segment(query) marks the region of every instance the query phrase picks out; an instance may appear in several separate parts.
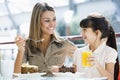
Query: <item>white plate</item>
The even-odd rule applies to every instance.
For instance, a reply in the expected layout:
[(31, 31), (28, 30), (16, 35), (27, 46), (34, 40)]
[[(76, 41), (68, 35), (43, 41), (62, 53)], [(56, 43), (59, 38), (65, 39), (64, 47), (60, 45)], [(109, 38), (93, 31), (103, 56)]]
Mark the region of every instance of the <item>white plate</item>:
[[(16, 73), (14, 73), (14, 76), (18, 76), (12, 80), (71, 80), (70, 78), (72, 77), (72, 76), (71, 77), (69, 75), (67, 75), (68, 73), (66, 75), (64, 73), (53, 73), (55, 75), (54, 77), (41, 77), (41, 75), (45, 74), (45, 73), (16, 74)], [(72, 79), (72, 80), (74, 80)], [(67, 75), (67, 76), (66, 75)]]
[(33, 73), (23, 74), (17, 73), (19, 74), (15, 73), (13, 75), (20, 78), (30, 78), (39, 77), (37, 78), (41, 77), (40, 73)]

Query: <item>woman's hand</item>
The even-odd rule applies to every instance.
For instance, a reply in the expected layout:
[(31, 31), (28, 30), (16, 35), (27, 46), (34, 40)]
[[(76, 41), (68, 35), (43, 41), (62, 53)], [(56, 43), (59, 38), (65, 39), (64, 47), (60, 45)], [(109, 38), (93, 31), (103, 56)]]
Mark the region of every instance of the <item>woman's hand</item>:
[(15, 42), (18, 48), (18, 52), (15, 63), (14, 69), (14, 73), (21, 73), (21, 66), (24, 52), (25, 48), (25, 42), (26, 40), (20, 36), (18, 36), (15, 38)]
[(52, 72), (59, 72), (59, 66), (51, 66), (50, 69)]
[(26, 39), (20, 36), (18, 36), (15, 38), (15, 42), (18, 47), (19, 52), (20, 51), (24, 51), (25, 43)]

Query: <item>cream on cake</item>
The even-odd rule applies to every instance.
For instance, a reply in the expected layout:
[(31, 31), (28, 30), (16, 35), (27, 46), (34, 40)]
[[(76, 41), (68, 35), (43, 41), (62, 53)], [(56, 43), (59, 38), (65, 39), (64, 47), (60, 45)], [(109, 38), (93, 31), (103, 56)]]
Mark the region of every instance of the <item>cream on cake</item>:
[(38, 66), (32, 65), (26, 64), (28, 63), (23, 63), (21, 66), (21, 72), (22, 74), (33, 73), (38, 72)]

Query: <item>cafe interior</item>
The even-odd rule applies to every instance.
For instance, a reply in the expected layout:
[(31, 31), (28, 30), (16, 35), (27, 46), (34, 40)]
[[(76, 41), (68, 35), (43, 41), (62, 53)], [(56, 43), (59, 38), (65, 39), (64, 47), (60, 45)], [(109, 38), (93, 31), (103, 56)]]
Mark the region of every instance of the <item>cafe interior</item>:
[[(81, 34), (80, 36), (81, 30), (79, 27), (79, 23), (84, 17), (93, 12), (97, 12), (102, 14), (109, 19), (111, 24), (113, 27), (115, 31), (117, 45), (118, 57), (119, 61), (120, 59), (120, 8), (120, 0), (0, 0), (0, 60), (4, 59), (3, 58), (3, 54), (5, 56), (12, 56), (12, 60), (16, 61), (17, 52), (18, 54), (18, 49), (15, 43), (15, 37), (18, 35), (20, 35), (24, 37), (27, 37), (29, 32), (29, 25), (33, 6), (38, 2), (46, 2), (54, 6), (56, 12), (57, 25), (58, 23), (56, 30), (61, 37), (68, 39), (74, 43), (78, 48), (85, 46), (85, 42), (84, 44)], [(69, 80), (80, 80), (78, 79), (85, 80), (108, 80), (105, 78), (100, 78), (102, 79), (97, 78), (93, 79), (83, 78), (79, 78), (78, 74), (79, 75), (82, 75), (82, 73), (76, 73), (76, 75), (75, 76), (71, 73), (65, 73), (67, 74), (60, 73), (62, 74), (56, 74), (57, 77), (51, 78), (42, 77), (38, 76), (42, 73), (39, 74), (38, 73), (34, 74), (22, 75), (15, 74), (13, 79), (11, 80)], [(64, 64), (64, 66), (72, 66), (73, 61), (74, 60), (70, 58), (66, 58)], [(120, 75), (119, 78), (118, 80), (120, 80)], [(76, 77), (77, 78), (72, 78), (75, 77)], [(1, 64), (0, 67), (2, 64), (0, 63)], [(1, 72), (1, 68), (0, 70)]]

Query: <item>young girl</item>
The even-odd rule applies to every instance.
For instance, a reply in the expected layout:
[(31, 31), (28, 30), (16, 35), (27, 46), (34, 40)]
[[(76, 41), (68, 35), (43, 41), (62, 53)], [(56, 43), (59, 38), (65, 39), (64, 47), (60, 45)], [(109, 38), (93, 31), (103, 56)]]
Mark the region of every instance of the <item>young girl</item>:
[[(116, 68), (118, 69), (118, 57), (117, 59), (118, 54), (116, 50), (117, 50), (115, 36), (113, 28), (111, 27), (109, 23), (104, 16), (103, 16), (99, 14), (92, 14), (87, 17), (88, 18), (83, 19), (80, 23), (80, 27), (82, 28), (82, 35), (84, 40), (88, 45), (75, 51), (74, 56), (74, 62), (75, 70), (78, 72), (86, 71), (85, 69), (87, 68), (82, 67), (81, 59), (82, 57), (81, 55), (83, 51), (92, 51), (92, 55), (88, 57), (88, 59), (90, 62), (90, 63), (92, 66), (88, 68), (86, 73), (85, 74), (85, 75), (89, 75), (87, 74), (89, 73), (91, 77), (98, 77), (103, 76), (108, 78), (108, 80), (117, 80), (118, 70), (116, 70)], [(115, 65), (116, 61), (117, 62), (116, 67)], [(113, 72), (116, 71), (115, 73)], [(115, 71), (114, 69), (115, 68)]]

